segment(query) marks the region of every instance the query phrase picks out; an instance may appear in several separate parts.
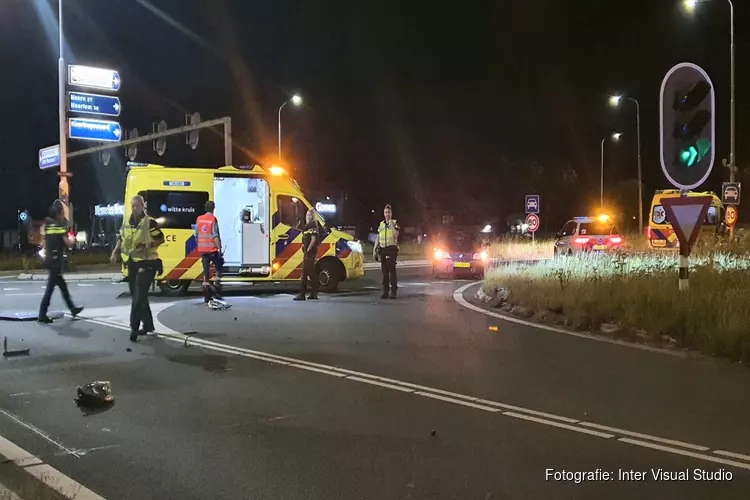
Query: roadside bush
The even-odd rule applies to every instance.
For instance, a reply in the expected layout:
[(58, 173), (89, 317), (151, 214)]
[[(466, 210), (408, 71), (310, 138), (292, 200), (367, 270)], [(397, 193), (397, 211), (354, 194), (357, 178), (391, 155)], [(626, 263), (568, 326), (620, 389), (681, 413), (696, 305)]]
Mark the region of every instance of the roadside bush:
[(562, 314), (570, 327), (598, 332), (602, 324), (615, 324), (620, 327), (615, 334), (624, 338), (658, 344), (663, 343), (738, 360), (750, 361), (750, 310), (745, 303), (750, 292), (750, 255), (735, 247), (735, 253), (699, 251), (691, 259), (690, 290), (678, 292), (678, 254), (671, 252), (627, 253), (612, 255), (579, 255), (554, 259), (531, 265), (504, 265), (487, 274), (483, 288), (489, 293), (496, 288), (507, 288), (510, 293), (509, 302), (543, 314), (551, 311)]

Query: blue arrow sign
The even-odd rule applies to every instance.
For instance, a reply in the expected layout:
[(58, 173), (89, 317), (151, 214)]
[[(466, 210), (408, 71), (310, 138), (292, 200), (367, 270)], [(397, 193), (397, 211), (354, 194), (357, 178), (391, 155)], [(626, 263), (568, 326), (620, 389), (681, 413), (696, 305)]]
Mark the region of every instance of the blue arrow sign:
[(60, 152), (59, 145), (56, 145), (45, 148), (39, 150), (39, 169), (45, 169), (57, 167), (60, 165)]
[(87, 140), (105, 142), (117, 142), (121, 140), (122, 130), (119, 123), (113, 121), (92, 119), (76, 118), (69, 118), (69, 137), (72, 139)]
[(120, 100), (118, 97), (78, 92), (68, 92), (68, 109), (72, 112), (100, 115), (113, 116), (119, 116), (121, 109)]
[(119, 90), (121, 82), (119, 72), (107, 69), (83, 66), (75, 65), (68, 66), (68, 80), (70, 85), (82, 87), (98, 88), (115, 91)]

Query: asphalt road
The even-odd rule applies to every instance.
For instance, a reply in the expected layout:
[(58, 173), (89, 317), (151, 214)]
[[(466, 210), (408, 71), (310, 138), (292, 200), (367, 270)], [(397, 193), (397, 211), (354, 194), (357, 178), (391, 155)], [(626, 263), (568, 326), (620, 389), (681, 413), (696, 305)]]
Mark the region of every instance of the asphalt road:
[[(71, 284), (75, 299), (87, 308), (81, 320), (64, 319), (47, 326), (23, 322), (0, 322), (0, 334), (8, 339), (10, 349), (31, 348), (30, 356), (0, 360), (0, 435), (58, 471), (106, 499), (267, 499), (457, 499), (746, 498), (750, 487), (749, 371), (723, 362), (646, 350), (552, 332), (495, 318), (465, 307), (459, 300), (471, 300), (474, 287), (458, 292), (470, 282), (435, 281), (422, 270), (402, 270), (399, 300), (380, 301), (376, 273), (316, 302), (291, 302), (292, 289), (257, 289), (229, 294), (231, 311), (209, 312), (196, 295), (181, 299), (153, 298), (162, 337), (148, 337), (132, 347), (127, 338), (128, 298), (118, 298), (126, 286), (104, 282)], [(116, 402), (108, 411), (88, 415), (72, 403), (77, 385), (94, 380), (111, 380)], [(44, 284), (1, 281), (0, 309), (36, 310)], [(724, 471), (722, 481), (662, 481), (651, 478), (653, 471)], [(612, 472), (612, 480), (559, 481), (546, 477), (547, 471)], [(0, 482), (17, 491), (29, 487), (19, 464), (0, 464)], [(643, 480), (624, 480), (617, 471), (646, 471)], [(0, 455), (8, 446), (0, 438)], [(34, 492), (21, 498), (41, 498)]]

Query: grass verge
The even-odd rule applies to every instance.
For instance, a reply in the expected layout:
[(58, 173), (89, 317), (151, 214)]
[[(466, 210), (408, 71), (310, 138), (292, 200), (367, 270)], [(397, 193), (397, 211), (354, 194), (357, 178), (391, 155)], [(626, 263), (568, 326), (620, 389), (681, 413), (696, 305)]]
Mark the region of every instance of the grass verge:
[(509, 292), (507, 303), (521, 312), (540, 320), (555, 320), (571, 328), (598, 333), (602, 332), (629, 340), (689, 349), (738, 361), (750, 361), (750, 312), (746, 298), (750, 292), (750, 254), (739, 251), (718, 252), (711, 249), (704, 249), (691, 258), (690, 290), (678, 292), (677, 255), (671, 252), (625, 253), (614, 255), (578, 255), (547, 260), (533, 265), (509, 264), (488, 272), (483, 285), (487, 294), (501, 287)]

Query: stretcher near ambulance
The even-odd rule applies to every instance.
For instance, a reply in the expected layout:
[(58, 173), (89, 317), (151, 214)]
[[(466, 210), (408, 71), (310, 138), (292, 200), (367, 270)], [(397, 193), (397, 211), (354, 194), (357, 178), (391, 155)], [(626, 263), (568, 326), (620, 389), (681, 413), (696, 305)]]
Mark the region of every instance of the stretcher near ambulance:
[[(140, 163), (128, 163), (125, 200), (141, 194), (146, 201), (148, 214), (157, 220), (167, 240), (158, 250), (165, 271), (155, 281), (164, 293), (175, 295), (184, 294), (192, 282), (202, 279), (202, 263), (193, 227), (198, 216), (202, 214), (207, 200), (215, 201), (215, 215), (219, 222), (223, 254), (222, 283), (265, 282), (300, 282), (303, 264), (302, 235), (307, 210), (312, 207), (297, 184), (282, 168), (275, 166), (266, 169), (258, 165), (242, 167), (198, 168), (169, 167)], [(361, 243), (348, 234), (326, 226), (324, 219), (315, 213), (322, 228), (316, 266), (320, 291), (333, 292), (341, 281), (361, 278), (364, 274), (364, 262)]]

